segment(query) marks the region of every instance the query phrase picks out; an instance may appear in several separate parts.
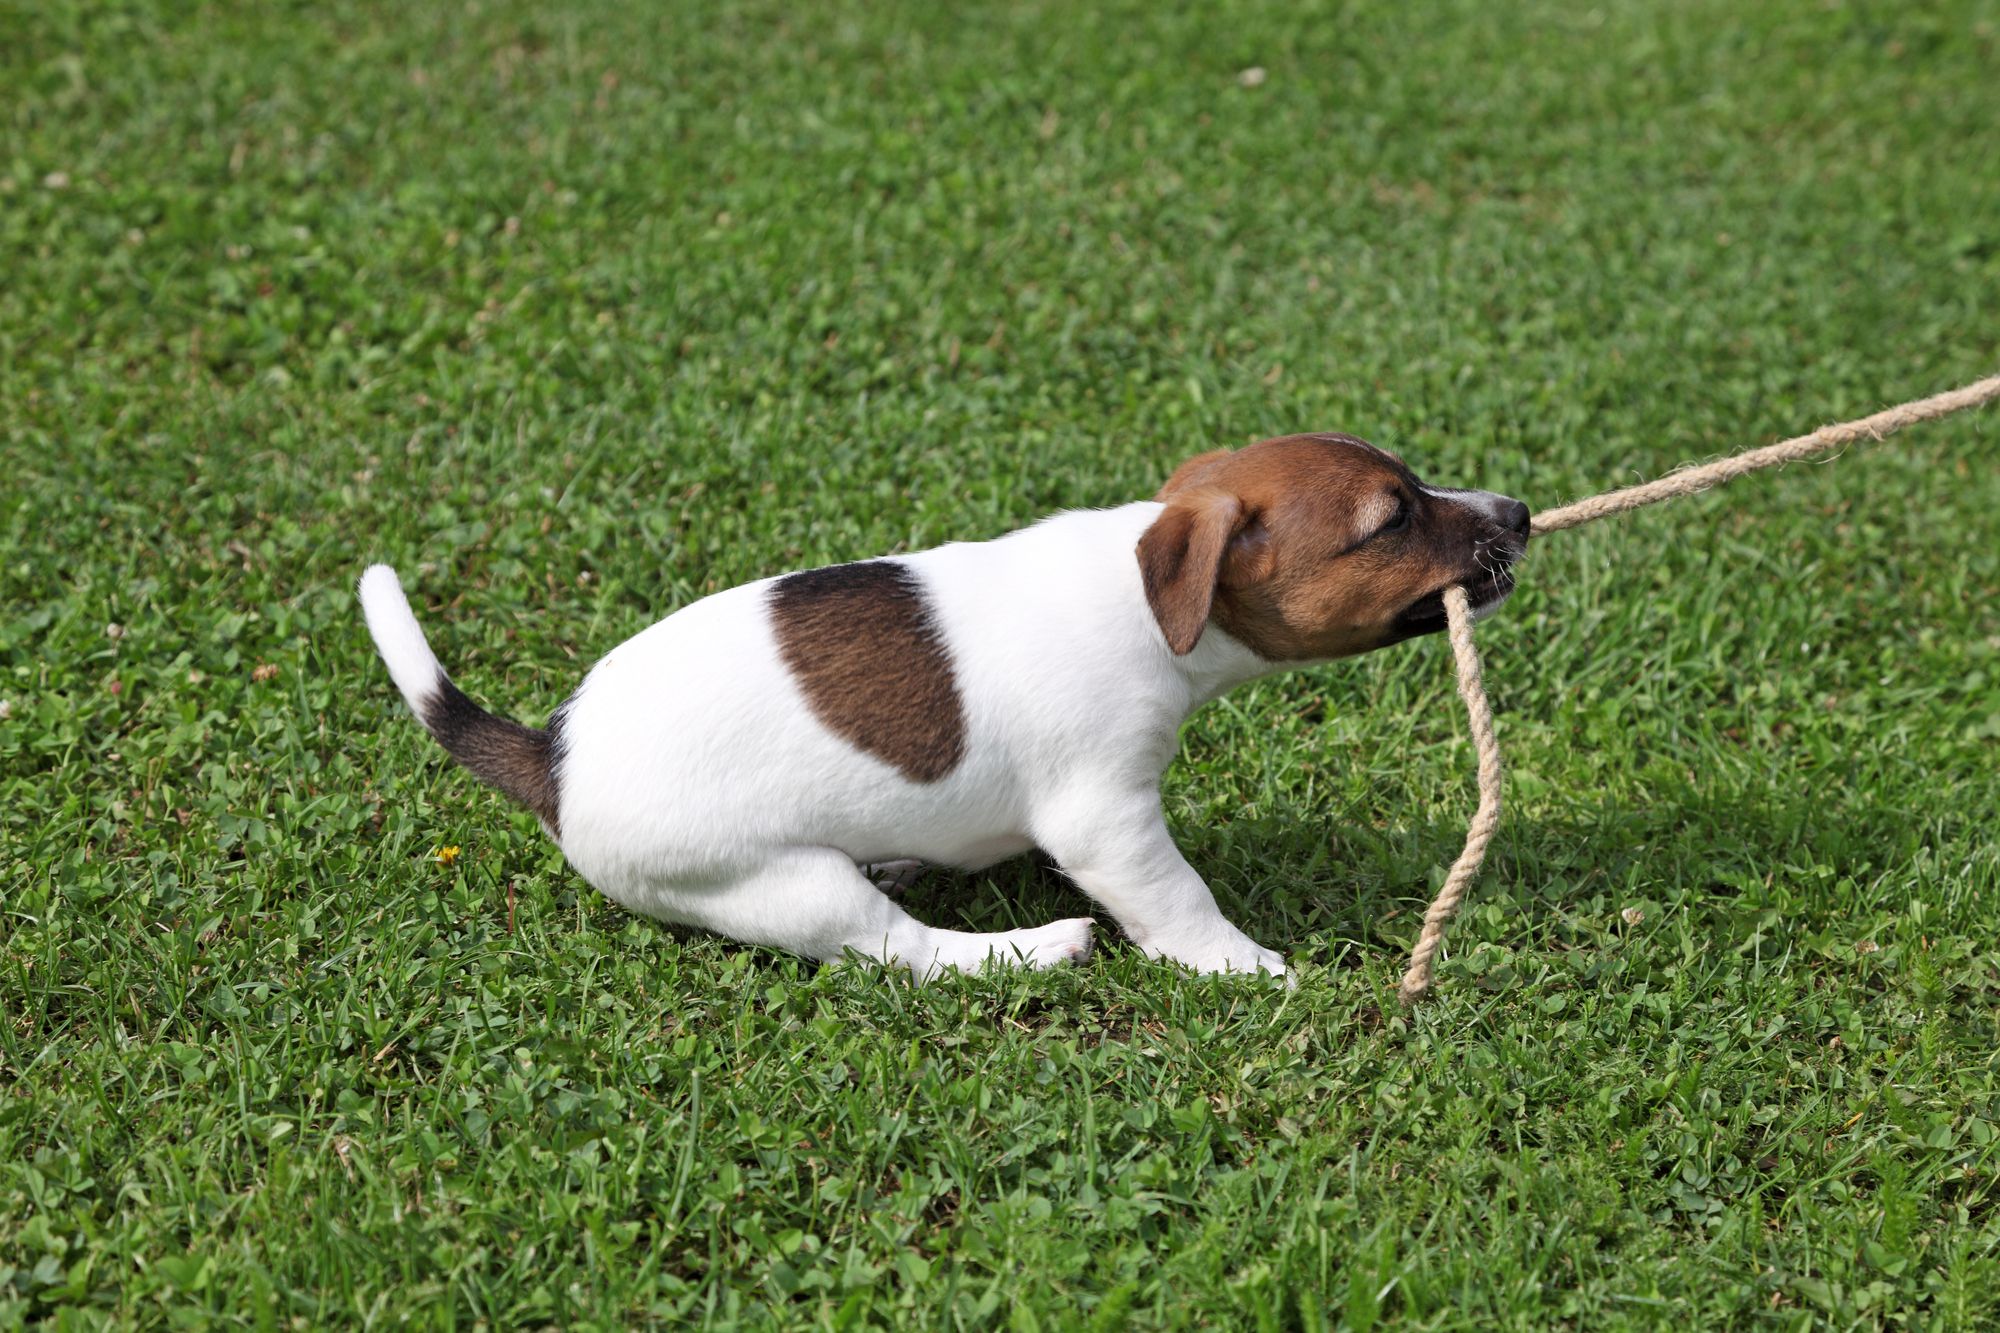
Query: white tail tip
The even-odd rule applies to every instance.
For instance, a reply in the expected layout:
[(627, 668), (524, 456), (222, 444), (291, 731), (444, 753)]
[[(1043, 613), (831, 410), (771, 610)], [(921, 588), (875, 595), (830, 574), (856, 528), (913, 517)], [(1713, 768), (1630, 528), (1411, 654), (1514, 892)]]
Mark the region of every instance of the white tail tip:
[(369, 566), (360, 579), (358, 593), (369, 631), (401, 694), (421, 720), (425, 705), (437, 692), (443, 671), (413, 614), (395, 571), (385, 563)]

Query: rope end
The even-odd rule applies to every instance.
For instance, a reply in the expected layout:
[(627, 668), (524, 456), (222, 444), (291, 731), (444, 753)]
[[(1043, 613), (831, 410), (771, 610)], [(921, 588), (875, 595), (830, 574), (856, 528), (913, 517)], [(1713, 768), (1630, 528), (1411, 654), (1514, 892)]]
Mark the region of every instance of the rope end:
[(1444, 929), (1456, 911), (1479, 868), (1500, 817), (1502, 773), (1490, 706), (1483, 689), (1478, 652), (1472, 636), (1472, 619), (1468, 595), (1461, 586), (1446, 588), (1443, 598), (1459, 684), (1478, 758), (1479, 802), (1463, 848), (1425, 914), (1422, 928), (1399, 988), (1399, 997), (1407, 1008), (1424, 999), (1432, 987), (1432, 963), (1442, 946)]

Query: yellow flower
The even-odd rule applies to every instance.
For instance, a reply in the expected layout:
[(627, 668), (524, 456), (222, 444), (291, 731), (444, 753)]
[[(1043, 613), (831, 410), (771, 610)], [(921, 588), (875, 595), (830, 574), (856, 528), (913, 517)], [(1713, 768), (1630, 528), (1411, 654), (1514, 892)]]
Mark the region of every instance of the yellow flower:
[(439, 848), (434, 854), (434, 860), (441, 866), (450, 866), (460, 857), (461, 847), (454, 845), (447, 845)]

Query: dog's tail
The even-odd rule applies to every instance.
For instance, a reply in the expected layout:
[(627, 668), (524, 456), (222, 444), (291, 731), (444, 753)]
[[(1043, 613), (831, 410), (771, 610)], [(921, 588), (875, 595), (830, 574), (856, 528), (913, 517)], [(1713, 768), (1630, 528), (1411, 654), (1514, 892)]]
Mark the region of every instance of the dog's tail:
[(418, 625), (394, 569), (379, 563), (368, 568), (359, 581), (359, 596), (369, 630), (394, 682), (418, 719), (451, 756), (479, 778), (532, 810), (553, 833), (559, 829), (558, 720), (547, 731), (530, 728), (492, 714), (479, 707), (452, 683)]

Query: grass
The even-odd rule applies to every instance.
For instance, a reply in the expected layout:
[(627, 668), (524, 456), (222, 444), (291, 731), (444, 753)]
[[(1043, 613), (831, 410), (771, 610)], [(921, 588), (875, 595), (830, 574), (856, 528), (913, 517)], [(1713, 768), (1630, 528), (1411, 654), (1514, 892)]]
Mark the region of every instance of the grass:
[[(674, 932), (615, 911), (565, 869), (528, 818), (448, 765), (405, 716), (360, 627), (351, 581), (370, 558), (399, 564), (446, 660), (477, 698), (539, 721), (598, 652), (701, 593), (788, 568), (1000, 533), (1051, 510), (1141, 497), (1191, 452), (1300, 428), (1350, 429), (1405, 452), (1427, 475), (1555, 502), (1968, 380), (2000, 364), (2000, 31), (1986, 5), (1560, 3), (927, 5), (1, 3), (0, 27), (0, 1325), (180, 1327), (777, 1325), (850, 1327), (1981, 1328), (1999, 1321), (2000, 484), (1992, 413), (1539, 544), (1516, 600), (1482, 634), (1510, 773), (1510, 811), (1428, 1009), (1406, 1018), (1390, 998), (1399, 963), (1472, 805), (1471, 761), (1440, 642), (1254, 685), (1194, 718), (1165, 794), (1178, 836), (1236, 921), (1301, 965), (1297, 990), (1186, 978), (1112, 943), (1082, 970), (909, 983)], [(925, 920), (982, 929), (1076, 913), (1054, 874), (1024, 862), (915, 890)]]

